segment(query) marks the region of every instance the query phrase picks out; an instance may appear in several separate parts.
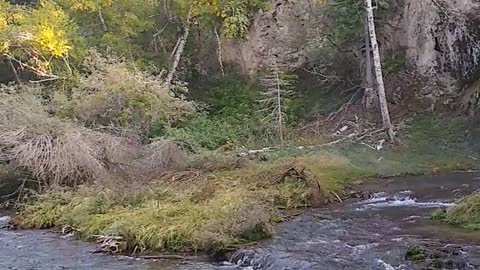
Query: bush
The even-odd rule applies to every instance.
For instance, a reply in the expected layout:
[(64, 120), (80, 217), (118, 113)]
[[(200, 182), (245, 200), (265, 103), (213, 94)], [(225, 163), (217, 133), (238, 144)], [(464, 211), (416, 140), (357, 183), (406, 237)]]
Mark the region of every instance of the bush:
[(247, 118), (245, 122), (241, 122), (233, 117), (209, 116), (205, 113), (201, 113), (184, 124), (184, 127), (174, 128), (167, 131), (167, 137), (179, 143), (192, 152), (198, 152), (203, 149), (214, 150), (228, 144), (239, 145), (243, 143), (247, 143), (250, 138), (254, 135), (254, 129), (253, 124)]
[(85, 128), (51, 115), (47, 112), (48, 104), (44, 105), (45, 101), (41, 96), (42, 89), (23, 87), (3, 87), (0, 92), (0, 162), (8, 164), (28, 172), (46, 186), (57, 185), (75, 185), (87, 181), (100, 180), (104, 181), (109, 180), (129, 179), (150, 176), (160, 172), (177, 168), (183, 166), (184, 158), (182, 151), (175, 145), (164, 142), (159, 142), (143, 147), (135, 137), (126, 137), (99, 130)]
[(477, 192), (464, 199), (461, 203), (447, 210), (446, 218), (445, 221), (450, 224), (459, 226), (470, 229), (480, 230), (480, 192)]
[[(258, 147), (272, 142), (271, 137), (272, 130), (267, 126), (262, 124), (259, 105), (258, 103), (259, 97), (258, 89), (253, 85), (236, 78), (228, 78), (222, 80), (211, 82), (212, 87), (207, 89), (200, 88), (194, 91), (204, 93), (204, 95), (196, 98), (205, 103), (205, 109), (180, 125), (168, 130), (163, 134), (175, 141), (179, 142), (191, 151), (198, 152), (203, 149), (214, 150), (226, 145), (231, 145), (234, 147), (244, 146), (251, 147)], [(161, 136), (159, 131), (156, 136)]]
[(88, 127), (109, 126), (114, 126), (136, 131), (142, 134), (148, 134), (152, 126), (170, 126), (182, 121), (193, 111), (192, 103), (185, 100), (182, 96), (176, 97), (163, 83), (160, 79), (139, 71), (131, 70), (126, 63), (116, 57), (103, 57), (92, 50), (85, 60), (86, 75), (80, 78), (79, 86), (72, 90), (71, 99), (65, 104), (67, 115), (79, 120)]
[(211, 114), (227, 117), (244, 118), (247, 116), (251, 116), (255, 115), (256, 111), (259, 110), (257, 103), (260, 98), (258, 89), (253, 85), (242, 80), (233, 78), (228, 78), (218, 81), (212, 82), (210, 87), (204, 90), (206, 93), (206, 98), (201, 99), (207, 104), (208, 110)]

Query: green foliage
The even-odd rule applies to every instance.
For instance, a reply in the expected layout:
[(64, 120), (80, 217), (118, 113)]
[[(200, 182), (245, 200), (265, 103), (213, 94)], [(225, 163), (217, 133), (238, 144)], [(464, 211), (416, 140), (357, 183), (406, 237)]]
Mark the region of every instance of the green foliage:
[(257, 102), (259, 95), (257, 87), (247, 82), (234, 78), (229, 78), (208, 83), (208, 89), (203, 89), (206, 93), (206, 97), (202, 99), (206, 104), (208, 111), (215, 115), (219, 115), (236, 117), (240, 119), (253, 116), (255, 113), (255, 108), (258, 107)]
[(230, 118), (214, 117), (210, 117), (204, 113), (200, 113), (198, 116), (194, 117), (189, 121), (185, 123), (183, 128), (174, 128), (167, 131), (167, 136), (173, 140), (181, 144), (191, 151), (196, 152), (200, 151), (202, 149), (207, 149), (214, 150), (224, 145), (231, 143), (237, 143), (243, 140), (244, 130), (240, 125), (232, 124)]
[(386, 78), (394, 76), (400, 72), (405, 68), (406, 61), (405, 57), (401, 52), (389, 51), (385, 53), (382, 66), (384, 74)]
[(462, 202), (455, 206), (447, 210), (446, 218), (445, 221), (450, 224), (460, 226), (465, 228), (470, 229), (480, 230), (480, 193), (477, 192), (465, 198)]
[(205, 111), (197, 114), (188, 121), (166, 132), (167, 136), (187, 147), (191, 151), (198, 152), (202, 149), (214, 150), (229, 144), (237, 146), (248, 144), (261, 140), (263, 131), (259, 124), (260, 120), (257, 110), (258, 89), (246, 82), (232, 78), (226, 79), (208, 83), (209, 88), (196, 90), (203, 92), (203, 96), (197, 98), (205, 103)]
[(447, 210), (439, 208), (441, 209), (436, 209), (432, 214), (431, 218), (434, 220), (438, 221), (442, 221), (446, 219), (446, 211)]
[(414, 261), (421, 261), (425, 260), (426, 256), (426, 251), (422, 248), (418, 246), (411, 246), (407, 249), (405, 257), (407, 260)]
[(141, 45), (140, 34), (153, 30), (155, 21), (155, 17), (158, 5), (155, 1), (145, 0), (134, 1), (128, 0), (84, 0), (80, 1), (68, 0), (55, 0), (75, 21), (79, 26), (82, 31), (88, 33), (87, 37), (90, 45), (99, 46), (103, 48), (112, 48), (118, 53), (124, 55), (142, 55), (142, 53), (137, 53), (135, 50), (145, 53)]
[(14, 6), (9, 4), (2, 0), (0, 3), (0, 53), (8, 59), (22, 65), (38, 76), (52, 76), (60, 69), (70, 69), (68, 62), (69, 58), (81, 54), (81, 39), (78, 35), (78, 30), (76, 26), (62, 9), (52, 1), (46, 0), (41, 0), (38, 8), (32, 8), (25, 6)]
[(268, 7), (269, 1), (261, 0), (222, 0), (222, 7), (220, 12), (220, 16), (223, 20), (223, 31), (226, 36), (231, 38), (240, 37), (240, 38), (245, 37), (250, 26), (251, 15), (255, 12), (259, 10), (263, 10)]
[(415, 151), (429, 153), (433, 154), (448, 151), (449, 156), (454, 151), (458, 151), (463, 152), (465, 148), (464, 142), (465, 140), (465, 123), (463, 119), (452, 117), (446, 117), (443, 115), (431, 115), (422, 115), (415, 118), (408, 129), (405, 140), (409, 148)]
[(353, 45), (361, 39), (365, 32), (364, 26), (365, 22), (364, 1), (362, 0), (336, 0), (328, 6), (334, 20), (334, 27), (331, 39), (335, 45), (340, 48), (344, 48)]

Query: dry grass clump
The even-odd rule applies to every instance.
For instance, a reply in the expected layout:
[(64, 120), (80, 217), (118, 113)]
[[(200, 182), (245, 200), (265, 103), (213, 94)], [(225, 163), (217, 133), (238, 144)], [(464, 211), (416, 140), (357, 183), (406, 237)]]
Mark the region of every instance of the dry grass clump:
[(168, 171), (178, 171), (184, 169), (186, 166), (186, 156), (184, 151), (176, 144), (166, 141), (157, 141), (142, 147), (139, 154), (133, 159), (128, 160), (128, 164), (124, 166), (132, 180), (151, 180)]
[(39, 95), (38, 89), (22, 89), (26, 91), (22, 93), (12, 93), (4, 90), (0, 95), (0, 162), (9, 164), (15, 167), (28, 172), (44, 186), (60, 185), (75, 186), (79, 183), (97, 181), (116, 181), (122, 179), (126, 181), (134, 179), (144, 179), (165, 171), (183, 167), (185, 158), (182, 150), (175, 145), (167, 142), (157, 142), (143, 147), (135, 137), (120, 136), (98, 130), (88, 129), (49, 114)]

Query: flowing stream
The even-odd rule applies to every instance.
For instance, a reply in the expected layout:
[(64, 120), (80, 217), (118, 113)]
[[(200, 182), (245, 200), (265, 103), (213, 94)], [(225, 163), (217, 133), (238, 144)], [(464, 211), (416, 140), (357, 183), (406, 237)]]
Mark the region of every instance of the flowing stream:
[[(449, 207), (460, 197), (480, 189), (480, 173), (458, 173), (438, 176), (418, 177), (410, 177), (387, 180), (369, 181), (355, 188), (374, 192), (370, 199), (361, 201), (351, 201), (325, 209), (312, 209), (288, 222), (279, 225), (273, 238), (260, 243), (255, 247), (238, 251), (231, 256), (230, 262), (212, 263), (205, 259), (182, 261), (151, 261), (106, 255), (90, 254), (95, 246), (59, 235), (40, 231), (18, 231), (0, 230), (0, 269), (108, 269), (211, 270), (296, 270), (304, 269), (333, 270), (365, 269), (370, 270), (465, 269), (480, 269), (480, 232), (476, 232), (458, 229), (436, 223), (429, 218), (434, 209)], [(418, 246), (424, 248), (426, 260), (415, 264), (404, 257), (409, 246)], [(0, 226), (7, 218), (0, 217)]]

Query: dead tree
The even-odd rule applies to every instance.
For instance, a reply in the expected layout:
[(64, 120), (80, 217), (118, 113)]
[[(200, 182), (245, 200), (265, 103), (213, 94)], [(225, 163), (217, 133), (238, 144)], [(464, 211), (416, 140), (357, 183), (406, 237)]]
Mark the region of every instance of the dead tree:
[(374, 85), (373, 72), (372, 65), (370, 40), (368, 22), (366, 18), (365, 23), (365, 53), (366, 57), (365, 68), (365, 74), (363, 103), (366, 109), (369, 110), (373, 107), (374, 99), (375, 101)]
[(191, 23), (189, 21), (185, 24), (182, 35), (179, 38), (173, 52), (172, 53), (173, 57), (173, 61), (165, 81), (166, 85), (169, 86), (171, 85), (175, 75), (183, 53), (190, 31), (190, 25)]
[(375, 28), (375, 24), (372, 4), (372, 0), (365, 0), (367, 17), (368, 26), (370, 39), (370, 43), (372, 48), (373, 54), (373, 62), (377, 84), (379, 100), (383, 122), (384, 127), (389, 137), (390, 141), (395, 141), (395, 135), (393, 131), (393, 127), (391, 123), (389, 111), (386, 97), (384, 84), (382, 70), (381, 61), (380, 57), (378, 44), (376, 36)]

